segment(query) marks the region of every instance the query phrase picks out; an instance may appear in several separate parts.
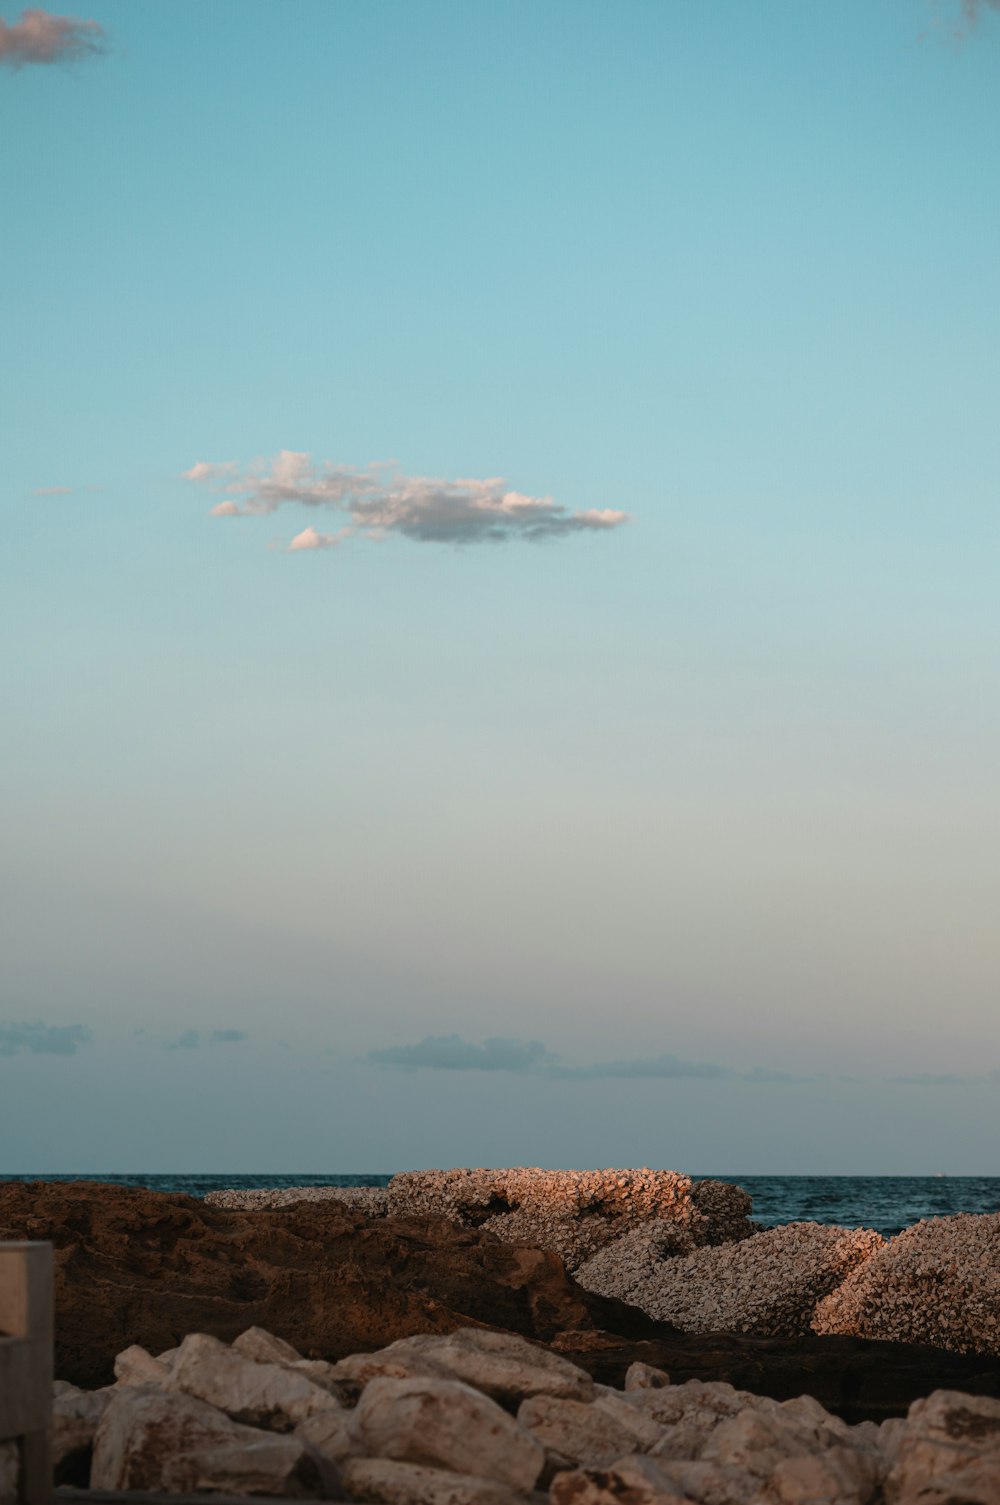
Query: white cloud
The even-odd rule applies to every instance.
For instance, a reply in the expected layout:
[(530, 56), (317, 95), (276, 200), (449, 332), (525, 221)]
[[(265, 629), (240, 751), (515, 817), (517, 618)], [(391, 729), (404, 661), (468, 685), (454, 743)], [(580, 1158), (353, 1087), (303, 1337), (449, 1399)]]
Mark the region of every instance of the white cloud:
[(292, 539), (288, 551), (334, 547), (356, 532), (375, 539), (398, 533), (418, 542), (460, 543), (495, 542), (521, 537), (531, 540), (564, 537), (574, 533), (611, 531), (629, 520), (627, 512), (613, 508), (572, 511), (548, 497), (536, 497), (508, 489), (501, 478), (451, 480), (408, 476), (379, 465), (358, 469), (326, 463), (316, 464), (308, 453), (285, 450), (271, 461), (257, 460), (243, 470), (233, 462), (198, 462), (183, 474), (185, 479), (214, 488), (222, 497), (211, 510), (214, 516), (255, 516), (271, 514), (289, 502), (347, 513), (349, 525), (333, 535), (308, 526)]

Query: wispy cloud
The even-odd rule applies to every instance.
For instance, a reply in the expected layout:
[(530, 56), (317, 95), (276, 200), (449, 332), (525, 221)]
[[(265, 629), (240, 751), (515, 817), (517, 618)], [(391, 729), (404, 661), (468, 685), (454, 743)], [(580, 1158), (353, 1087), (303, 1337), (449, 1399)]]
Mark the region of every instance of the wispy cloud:
[(67, 486), (53, 486), (49, 487), (39, 487), (34, 489), (32, 494), (36, 497), (47, 497), (67, 495), (72, 494), (74, 488)]
[(221, 496), (210, 512), (218, 517), (249, 517), (271, 514), (286, 504), (296, 503), (346, 514), (350, 522), (337, 533), (324, 533), (311, 526), (293, 537), (288, 552), (333, 548), (358, 533), (375, 540), (398, 534), (419, 542), (454, 543), (497, 542), (517, 538), (539, 541), (584, 532), (607, 532), (630, 520), (626, 511), (608, 508), (573, 511), (547, 497), (534, 497), (509, 489), (501, 478), (453, 480), (408, 476), (380, 465), (359, 469), (314, 462), (310, 454), (285, 450), (272, 460), (259, 460), (245, 468), (234, 462), (198, 462), (183, 474), (186, 480), (212, 488)]
[(693, 1078), (705, 1080), (736, 1080), (741, 1074), (716, 1063), (688, 1061), (668, 1053), (659, 1056), (625, 1060), (601, 1062), (583, 1066), (554, 1066), (551, 1074), (565, 1080), (592, 1080), (613, 1078), (630, 1079), (666, 1079)]
[(96, 21), (52, 14), (40, 8), (26, 8), (16, 22), (10, 23), (0, 19), (0, 63), (16, 69), (29, 65), (47, 65), (81, 60), (107, 51), (107, 34)]
[(371, 1051), (366, 1058), (371, 1063), (413, 1069), (421, 1068), (433, 1070), (531, 1072), (555, 1080), (583, 1082), (604, 1079), (683, 1079), (771, 1084), (808, 1082), (825, 1079), (815, 1075), (803, 1076), (759, 1066), (745, 1072), (711, 1062), (689, 1061), (670, 1053), (648, 1057), (600, 1062), (587, 1065), (567, 1065), (541, 1042), (493, 1038), (476, 1045), (457, 1034), (442, 1036), (428, 1036), (418, 1042)]
[(1000, 1069), (981, 1074), (921, 1073), (894, 1076), (888, 1079), (893, 1084), (924, 1086), (971, 1086), (996, 1085), (1000, 1084)]
[(446, 1070), (501, 1072), (522, 1072), (555, 1059), (541, 1042), (493, 1038), (478, 1044), (467, 1042), (458, 1033), (445, 1036), (428, 1036), (416, 1043), (379, 1049), (368, 1053), (367, 1060), (373, 1063), (410, 1069), (423, 1068)]
[(13, 1022), (0, 1025), (0, 1056), (11, 1056), (22, 1050), (33, 1054), (74, 1055), (83, 1046), (92, 1042), (93, 1036), (88, 1028), (80, 1024), (65, 1026), (52, 1026), (39, 1022)]
[(979, 21), (983, 13), (987, 10), (1000, 11), (1000, 0), (962, 0), (962, 15), (967, 27), (974, 27)]
[(163, 1042), (163, 1048), (169, 1050), (198, 1049), (205, 1045), (215, 1045), (240, 1042), (248, 1038), (247, 1032), (234, 1028), (214, 1030), (206, 1034), (192, 1028), (184, 1031), (177, 1036)]

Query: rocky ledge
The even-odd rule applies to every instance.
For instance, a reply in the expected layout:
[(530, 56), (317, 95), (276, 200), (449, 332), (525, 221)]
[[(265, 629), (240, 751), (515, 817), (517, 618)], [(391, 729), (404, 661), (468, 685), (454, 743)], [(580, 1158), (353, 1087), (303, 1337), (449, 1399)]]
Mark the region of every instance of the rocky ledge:
[(1000, 1498), (1000, 1401), (944, 1390), (915, 1402), (906, 1418), (849, 1426), (806, 1395), (781, 1402), (716, 1382), (674, 1383), (662, 1368), (633, 1361), (621, 1391), (596, 1382), (586, 1370), (524, 1338), (477, 1328), (413, 1336), (372, 1353), (356, 1353), (334, 1363), (305, 1359), (292, 1346), (254, 1327), (228, 1345), (198, 1332), (157, 1356), (136, 1345), (116, 1357), (114, 1385), (90, 1392), (58, 1381), (54, 1398), (57, 1480), (102, 1491), (215, 1492), (350, 1500), (381, 1505), (512, 1505), (549, 1500), (554, 1505), (995, 1505)]

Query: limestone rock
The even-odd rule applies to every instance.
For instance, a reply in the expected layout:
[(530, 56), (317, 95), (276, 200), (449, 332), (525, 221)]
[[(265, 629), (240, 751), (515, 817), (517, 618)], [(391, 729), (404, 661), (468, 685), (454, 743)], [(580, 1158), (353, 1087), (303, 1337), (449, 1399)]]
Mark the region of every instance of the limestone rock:
[(761, 1505), (872, 1505), (880, 1497), (880, 1471), (871, 1456), (842, 1447), (834, 1447), (817, 1456), (802, 1455), (786, 1459), (776, 1465), (758, 1497)]
[(344, 1467), (343, 1478), (345, 1490), (352, 1500), (379, 1505), (523, 1505), (524, 1496), (506, 1486), (484, 1478), (394, 1460), (365, 1458), (353, 1460)]
[(663, 1388), (670, 1385), (670, 1377), (664, 1370), (640, 1361), (630, 1364), (624, 1377), (624, 1388), (626, 1392), (645, 1389)]
[(524, 1401), (518, 1412), (518, 1422), (545, 1450), (556, 1466), (561, 1468), (610, 1466), (618, 1457), (655, 1445), (663, 1430), (640, 1412), (623, 1403), (618, 1413), (605, 1406), (537, 1394)]
[(315, 1412), (297, 1426), (295, 1430), (298, 1437), (327, 1458), (338, 1464), (363, 1452), (358, 1436), (355, 1412), (336, 1407)]
[(817, 1334), (842, 1334), (926, 1344), (955, 1351), (1000, 1354), (1000, 1213), (977, 1215), (967, 1214), (926, 1219), (901, 1232), (853, 1272), (817, 1306), (812, 1325)]
[(233, 1340), (232, 1347), (245, 1358), (260, 1363), (274, 1363), (288, 1365), (301, 1363), (303, 1357), (293, 1346), (258, 1326), (252, 1326), (238, 1336)]
[(355, 1413), (358, 1438), (366, 1456), (386, 1458), (488, 1477), (521, 1491), (533, 1488), (542, 1470), (545, 1455), (541, 1446), (492, 1400), (461, 1382), (428, 1378), (398, 1379), (373, 1379), (364, 1390)]
[(191, 1395), (217, 1408), (235, 1421), (280, 1432), (289, 1431), (317, 1412), (339, 1409), (339, 1404), (329, 1391), (287, 1365), (255, 1362), (209, 1335), (197, 1333), (184, 1338), (168, 1377), (167, 1390)]
[[(354, 1376), (375, 1377), (379, 1365), (384, 1375), (397, 1368), (399, 1377), (427, 1374), (461, 1380), (509, 1407), (534, 1394), (587, 1400), (594, 1396), (594, 1382), (588, 1373), (541, 1346), (516, 1335), (466, 1327), (448, 1335), (422, 1335), (400, 1340), (373, 1355), (357, 1356), (347, 1362)], [(345, 1366), (339, 1366), (338, 1373), (345, 1372)]]
[(89, 1392), (62, 1385), (53, 1398), (53, 1449), (54, 1483), (88, 1487), (93, 1442), (97, 1427), (116, 1390), (113, 1386)]
[(669, 1479), (653, 1461), (643, 1456), (625, 1456), (608, 1469), (578, 1469), (557, 1474), (550, 1487), (550, 1505), (689, 1505), (689, 1498), (674, 1490)]
[(686, 1332), (742, 1332), (773, 1336), (795, 1336), (808, 1332), (818, 1303), (883, 1246), (884, 1240), (872, 1230), (850, 1230), (811, 1223), (795, 1223), (757, 1233), (750, 1239), (717, 1247), (697, 1249), (684, 1257), (663, 1257), (657, 1240), (658, 1223), (635, 1231), (580, 1266), (575, 1277), (585, 1288), (634, 1303), (655, 1318), (671, 1322)]
[(338, 1484), (332, 1469), (299, 1438), (260, 1431), (237, 1424), (207, 1404), (188, 1395), (165, 1393), (152, 1388), (124, 1387), (116, 1391), (96, 1430), (91, 1473), (91, 1489), (108, 1491), (139, 1490), (179, 1493), (213, 1492), (297, 1497), (328, 1497)]
[(911, 1406), (906, 1427), (899, 1433), (895, 1463), (885, 1484), (886, 1499), (894, 1505), (995, 1505), (1000, 1498), (1000, 1401), (940, 1390)]
[(114, 1362), (114, 1372), (117, 1385), (135, 1385), (153, 1384), (162, 1388), (170, 1377), (170, 1368), (160, 1359), (152, 1355), (140, 1345), (134, 1344), (117, 1355)]
[(680, 1496), (705, 1505), (760, 1505), (760, 1481), (744, 1469), (729, 1466), (710, 1460), (667, 1459), (657, 1456), (654, 1461), (668, 1483)]
[(484, 1227), (506, 1241), (523, 1242), (557, 1253), (571, 1270), (633, 1227), (657, 1219), (664, 1224), (675, 1252), (746, 1237), (752, 1232), (750, 1197), (740, 1188), (717, 1182), (696, 1182), (680, 1173), (647, 1169), (576, 1171), (551, 1171), (523, 1168), (411, 1172), (395, 1176), (387, 1189), (390, 1215), (435, 1213), (468, 1227)]

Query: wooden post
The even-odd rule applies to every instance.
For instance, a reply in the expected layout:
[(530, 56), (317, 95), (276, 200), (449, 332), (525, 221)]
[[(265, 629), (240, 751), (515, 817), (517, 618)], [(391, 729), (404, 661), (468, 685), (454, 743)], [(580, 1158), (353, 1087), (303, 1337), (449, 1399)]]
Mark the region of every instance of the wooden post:
[(0, 1440), (16, 1439), (20, 1445), (19, 1505), (50, 1505), (52, 1498), (53, 1264), (53, 1251), (50, 1243), (0, 1243)]

